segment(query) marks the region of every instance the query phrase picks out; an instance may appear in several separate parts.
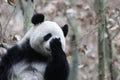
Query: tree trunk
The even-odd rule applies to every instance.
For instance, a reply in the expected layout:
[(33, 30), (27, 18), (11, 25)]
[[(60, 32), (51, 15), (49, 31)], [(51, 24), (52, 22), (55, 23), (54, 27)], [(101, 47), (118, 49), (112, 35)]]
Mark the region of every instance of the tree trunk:
[(68, 22), (69, 23), (71, 27), (71, 31), (70, 42), (70, 47), (71, 45), (70, 49), (72, 54), (72, 59), (71, 64), (70, 73), (69, 80), (77, 80), (78, 68), (78, 52), (77, 45), (78, 43), (77, 38), (78, 32), (77, 34), (77, 29), (78, 25), (76, 21), (74, 16), (68, 15), (67, 14)]
[(106, 19), (104, 11), (104, 5), (103, 7), (104, 3), (104, 0), (95, 0), (95, 9), (97, 17), (98, 23), (99, 21), (98, 26), (99, 26), (98, 29), (98, 48), (99, 62), (98, 66), (99, 65), (98, 67), (99, 79), (100, 80), (104, 80), (105, 76), (105, 71), (104, 73), (105, 69), (105, 61), (104, 57), (105, 53), (105, 31), (106, 23)]

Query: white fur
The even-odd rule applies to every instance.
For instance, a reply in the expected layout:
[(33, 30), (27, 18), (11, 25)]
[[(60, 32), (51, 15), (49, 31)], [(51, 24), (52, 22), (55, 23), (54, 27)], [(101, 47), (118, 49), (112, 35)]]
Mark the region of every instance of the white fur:
[[(10, 80), (44, 80), (44, 77), (43, 76), (45, 71), (46, 65), (46, 63), (41, 63), (43, 62), (39, 63), (33, 63), (29, 64), (24, 61), (21, 62), (13, 66), (11, 70), (12, 76)], [(33, 68), (29, 70), (26, 68), (29, 68), (29, 67)]]
[[(39, 52), (44, 55), (47, 56), (49, 56), (51, 51), (50, 50), (50, 41), (54, 38), (60, 38), (63, 50), (65, 51), (65, 38), (62, 30), (58, 24), (54, 22), (50, 21), (44, 21), (44, 22), (32, 27), (26, 34), (20, 42), (18, 42), (18, 45), (22, 47), (22, 43), (23, 45), (29, 38), (30, 40), (30, 44), (32, 48), (38, 52)], [(43, 37), (47, 34), (50, 33), (52, 34), (52, 36), (48, 41), (44, 41), (43, 38)]]
[[(65, 50), (65, 39), (62, 29), (61, 30), (60, 26), (57, 26), (59, 25), (54, 22), (48, 21), (44, 21), (44, 22), (36, 26), (36, 30), (35, 28), (34, 32), (32, 32), (32, 34), (30, 38), (30, 44), (32, 48), (41, 53), (43, 53), (43, 55), (49, 55), (51, 51), (49, 51), (50, 49), (50, 41), (54, 38), (60, 38), (63, 50)], [(53, 34), (52, 35), (52, 36), (48, 41), (44, 41), (43, 37), (49, 33)]]
[[(23, 38), (19, 43), (18, 41), (18, 46), (23, 47), (22, 45), (26, 43), (27, 40), (30, 40), (30, 46), (36, 51), (42, 54), (43, 55), (47, 56), (50, 55), (51, 50), (50, 47), (50, 41), (54, 38), (60, 38), (63, 50), (65, 51), (65, 38), (62, 30), (59, 25), (54, 22), (49, 21), (45, 21), (37, 25), (32, 27)], [(46, 65), (48, 64), (44, 63), (27, 63), (26, 61), (22, 61), (13, 66), (11, 70), (10, 71), (10, 75), (12, 75), (11, 79), (9, 80), (44, 80), (43, 76), (46, 68)], [(53, 34), (52, 35), (52, 37), (47, 41), (44, 40), (44, 36), (45, 36), (49, 33)], [(32, 69), (28, 70), (29, 66)]]
[(23, 43), (24, 45), (29, 38), (30, 40), (30, 37), (36, 28), (37, 27), (32, 26), (34, 27), (31, 27), (30, 29), (24, 36), (17, 44), (18, 44), (18, 46), (22, 47)]

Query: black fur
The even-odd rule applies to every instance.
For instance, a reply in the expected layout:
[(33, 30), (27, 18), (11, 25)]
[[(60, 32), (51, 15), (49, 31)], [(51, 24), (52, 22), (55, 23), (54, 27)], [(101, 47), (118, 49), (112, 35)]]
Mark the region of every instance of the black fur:
[[(55, 38), (50, 42), (50, 47), (52, 51), (51, 54), (52, 55), (51, 57), (49, 56), (46, 57), (35, 51), (30, 47), (29, 41), (29, 39), (27, 43), (26, 41), (24, 45), (23, 44), (21, 49), (18, 45), (16, 45), (13, 47), (7, 50), (7, 54), (2, 57), (2, 61), (0, 63), (0, 80), (10, 80), (8, 79), (7, 78), (11, 68), (17, 63), (18, 63), (24, 60), (29, 63), (34, 62), (45, 62), (47, 65), (44, 76), (45, 80), (67, 80), (69, 72), (69, 68), (65, 53), (64, 52), (62, 49), (61, 43), (60, 40), (61, 39)], [(36, 25), (43, 22), (44, 20), (44, 15), (42, 14), (36, 14), (32, 17), (31, 22), (35, 25)], [(65, 38), (68, 32), (68, 26), (66, 25), (65, 24), (62, 28)], [(43, 39), (47, 40), (53, 35), (49, 34)], [(52, 56), (52, 60), (51, 59)]]
[(15, 64), (23, 60), (27, 60), (25, 61), (29, 63), (34, 62), (46, 62), (46, 64), (48, 60), (49, 62), (49, 58), (47, 57), (43, 57), (45, 56), (40, 55), (40, 53), (38, 53), (31, 48), (28, 42), (27, 44), (25, 44), (23, 48), (19, 48), (17, 45), (13, 47), (10, 49), (8, 49), (8, 51), (6, 55), (4, 56), (3, 57), (1, 62), (0, 63), (0, 80), (9, 80), (7, 78), (11, 67)]
[(31, 22), (35, 25), (36, 25), (43, 22), (44, 20), (44, 15), (40, 13), (36, 14), (34, 14), (31, 20)]
[(48, 65), (45, 72), (44, 76), (45, 80), (67, 80), (68, 75), (69, 71), (68, 63), (66, 59), (66, 56), (63, 50), (62, 49), (60, 41), (61, 40), (56, 38), (54, 39), (50, 42), (50, 46), (52, 50), (52, 60), (49, 59), (51, 58), (45, 57), (41, 55), (35, 51), (30, 47), (29, 42), (23, 45), (25, 47), (19, 48), (17, 45), (8, 50), (7, 54), (3, 57), (1, 62), (0, 63), (0, 80), (8, 80), (7, 77), (9, 73), (11, 67), (15, 64), (23, 60), (25, 60), (29, 63), (34, 62), (44, 62), (48, 63)]
[(49, 39), (53, 36), (51, 35), (53, 34), (49, 33), (45, 36), (44, 37), (44, 41), (50, 40)]
[(65, 37), (67, 36), (68, 32), (68, 25), (67, 24), (63, 26), (62, 29), (63, 32)]
[(63, 50), (62, 49), (60, 39), (56, 38), (54, 39), (50, 42), (50, 46), (52, 51), (51, 55), (52, 53), (52, 61), (50, 62), (49, 63), (46, 69), (45, 74), (44, 76), (45, 80), (67, 80), (68, 79), (69, 69), (68, 63), (66, 57), (66, 56)]

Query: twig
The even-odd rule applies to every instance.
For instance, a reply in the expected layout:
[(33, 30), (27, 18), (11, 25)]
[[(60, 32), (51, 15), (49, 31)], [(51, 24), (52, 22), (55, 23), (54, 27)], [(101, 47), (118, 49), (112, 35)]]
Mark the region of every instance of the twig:
[(7, 43), (3, 43), (3, 39), (2, 32), (2, 27), (0, 23), (0, 47), (2, 47), (6, 49), (10, 48), (12, 45), (8, 45)]
[(107, 63), (108, 69), (110, 72), (110, 74), (111, 80), (117, 80), (113, 77), (114, 75), (114, 73), (113, 64), (111, 63), (110, 62), (113, 57), (112, 45), (111, 44), (112, 42), (111, 37), (109, 31), (110, 30), (106, 27), (105, 26), (105, 31), (108, 36), (107, 37), (105, 40), (105, 58)]
[(120, 24), (118, 19), (117, 18), (120, 17), (120, 11), (118, 8), (117, 11), (119, 11), (119, 13), (117, 17), (116, 17), (116, 21), (119, 27), (116, 32), (112, 37), (111, 40), (113, 40), (120, 32)]
[(80, 40), (84, 40), (82, 39), (85, 38), (87, 36), (88, 36), (97, 31), (98, 27), (99, 26), (97, 26), (93, 28), (86, 33), (81, 36), (80, 39)]
[(2, 34), (4, 36), (5, 36), (9, 23), (12, 18), (16, 13), (16, 6), (13, 11), (9, 17), (8, 18), (5, 25), (4, 31), (2, 30), (3, 31)]

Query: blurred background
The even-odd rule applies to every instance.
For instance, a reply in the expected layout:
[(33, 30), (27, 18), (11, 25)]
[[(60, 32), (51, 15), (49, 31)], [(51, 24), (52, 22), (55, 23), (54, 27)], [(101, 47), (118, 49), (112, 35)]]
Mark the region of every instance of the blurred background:
[[(66, 54), (69, 62), (72, 69), (77, 71), (74, 72), (77, 78), (73, 80), (99, 80), (99, 69), (98, 64), (99, 66), (98, 43), (98, 25), (100, 21), (97, 17), (95, 10), (96, 9), (97, 9), (96, 5), (95, 0), (36, 0), (32, 1), (28, 0), (15, 0), (0, 0), (0, 43), (4, 43), (5, 47), (0, 46), (0, 56), (4, 55), (6, 51), (6, 47), (10, 47), (20, 40), (21, 40), (24, 35), (29, 29), (32, 25), (29, 20), (34, 13), (42, 13), (45, 15), (45, 19), (57, 22), (60, 26), (64, 26), (62, 25), (67, 24), (69, 25), (69, 33), (66, 39)], [(112, 36), (111, 40), (112, 52), (112, 57), (108, 62), (105, 56), (104, 57), (105, 61), (104, 65), (104, 71), (105, 75), (104, 76), (104, 80), (120, 80), (120, 29), (120, 0), (104, 0), (104, 11), (106, 19), (106, 26), (109, 31), (111, 36)], [(114, 65), (115, 69), (115, 71), (116, 79), (111, 79), (111, 74), (113, 75), (111, 71), (109, 69), (107, 63)], [(73, 41), (73, 45), (71, 45), (71, 39), (71, 37)], [(106, 38), (109, 35), (105, 34), (104, 34)], [(73, 36), (73, 35), (76, 35), (75, 40)], [(107, 54), (107, 53), (103, 55), (109, 56)], [(74, 50), (77, 50), (75, 52), (74, 54)], [(74, 49), (72, 52), (71, 49)], [(74, 62), (75, 60), (75, 64), (73, 64)], [(28, 17), (30, 18), (25, 18)], [(30, 24), (25, 24), (28, 23)]]

